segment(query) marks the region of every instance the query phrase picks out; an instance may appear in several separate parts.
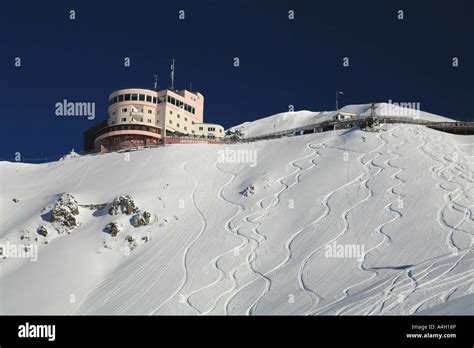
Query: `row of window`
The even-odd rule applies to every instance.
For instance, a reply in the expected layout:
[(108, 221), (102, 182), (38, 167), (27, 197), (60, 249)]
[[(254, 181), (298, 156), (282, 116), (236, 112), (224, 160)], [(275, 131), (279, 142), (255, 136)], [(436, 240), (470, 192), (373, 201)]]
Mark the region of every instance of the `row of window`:
[(180, 108), (184, 109), (184, 110), (193, 114), (195, 114), (195, 108), (183, 102), (172, 97), (168, 95), (167, 97), (167, 101), (172, 104)]
[(98, 133), (97, 136), (103, 134), (103, 132), (108, 132), (112, 131), (121, 130), (140, 130), (147, 131), (160, 134), (161, 132), (159, 128), (150, 127), (137, 125), (116, 125), (106, 128), (104, 128), (103, 131)]
[[(215, 132), (217, 128), (213, 127), (207, 127), (207, 131), (210, 132)], [(125, 117), (120, 119), (121, 122), (127, 122), (127, 117), (126, 119)], [(205, 127), (201, 126), (199, 127), (199, 131), (203, 131)], [(171, 120), (168, 121), (171, 126), (173, 124), (173, 120), (169, 119)], [(143, 122), (143, 118), (141, 118), (135, 121)], [(151, 119), (147, 119), (148, 124), (149, 123), (153, 123)], [(175, 127), (180, 128), (180, 123), (177, 123)], [(184, 131), (187, 131), (187, 126), (184, 126)], [(222, 133), (222, 129), (218, 129), (220, 130), (218, 131)], [(156, 120), (157, 125), (159, 121), (160, 120)], [(131, 118), (130, 121), (133, 121), (133, 118)], [(194, 133), (194, 130), (192, 130), (192, 133)], [(194, 120), (192, 123), (193, 123), (194, 126)]]
[[(148, 95), (142, 94), (125, 94), (119, 95), (114, 97), (109, 100), (109, 105), (112, 105), (118, 102), (127, 101), (144, 101), (149, 102), (155, 104), (160, 104), (164, 102), (164, 97), (156, 97)], [(168, 95), (166, 101), (195, 115), (195, 108), (175, 98)]]
[[(125, 118), (121, 118), (120, 122), (121, 120), (121, 122), (125, 122), (128, 120)], [(147, 119), (148, 124), (149, 123), (152, 123), (152, 120), (151, 119)], [(143, 118), (141, 118), (137, 121), (142, 122), (143, 122)], [(131, 121), (133, 121), (132, 117), (130, 120)], [(155, 122), (158, 123), (158, 120)]]
[(114, 103), (125, 101), (144, 101), (155, 104), (159, 104), (165, 101), (162, 97), (158, 97), (158, 98), (153, 96), (142, 94), (123, 94), (114, 97), (109, 100), (109, 105), (116, 104)]
[[(122, 108), (121, 111), (122, 113), (126, 113), (128, 112), (128, 108)], [(143, 108), (139, 109), (138, 108), (138, 112), (144, 113), (143, 112)], [(152, 114), (153, 113), (152, 110), (147, 110), (148, 114)], [(188, 120), (188, 118), (186, 117), (184, 117), (184, 121), (187, 122)], [(179, 119), (181, 118), (180, 114), (177, 114), (177, 118)], [(172, 115), (173, 113), (172, 109), (171, 111), (170, 109), (169, 114)], [(112, 115), (116, 115), (116, 111), (112, 112)], [(157, 114), (157, 116), (160, 112), (158, 109)], [(193, 122), (192, 120), (192, 124), (195, 124), (194, 120)]]
[[(215, 127), (207, 127), (207, 131), (209, 132), (213, 132), (217, 130), (216, 129)], [(200, 126), (199, 128), (200, 132), (201, 130), (202, 132), (204, 127)], [(219, 132), (222, 133), (222, 129), (219, 129)]]
[[(126, 108), (122, 108), (121, 111), (123, 113), (125, 113), (129, 110)], [(147, 112), (149, 114), (153, 114), (153, 110), (148, 109)], [(139, 108), (137, 112), (139, 112), (143, 113), (143, 108), (140, 109)], [(116, 112), (114, 111), (113, 110), (112, 115), (116, 115)], [(157, 114), (161, 113), (160, 112), (158, 109)]]

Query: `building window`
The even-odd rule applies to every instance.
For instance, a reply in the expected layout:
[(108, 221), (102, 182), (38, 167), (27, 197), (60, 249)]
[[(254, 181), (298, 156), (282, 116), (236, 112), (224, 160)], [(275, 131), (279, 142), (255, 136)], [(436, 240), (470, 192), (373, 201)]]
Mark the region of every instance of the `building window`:
[(143, 122), (143, 118), (140, 118), (140, 122)]
[(112, 111), (112, 115), (115, 115), (116, 114), (115, 110), (113, 113)]
[(152, 110), (147, 110), (148, 112), (148, 114), (152, 114)]
[(192, 121), (192, 125), (196, 124), (194, 123), (196, 122)]
[(187, 131), (187, 127), (185, 125), (184, 130)]
[(139, 94), (139, 100), (141, 101), (145, 101), (145, 95), (143, 94)]
[(199, 130), (202, 131), (203, 129), (203, 127), (199, 127)]
[(219, 132), (222, 133), (223, 131), (224, 130), (220, 129)]
[(172, 124), (172, 120), (169, 120), (169, 124)]
[(125, 94), (124, 97), (125, 102), (126, 101), (130, 101), (131, 99), (131, 95), (129, 94)]
[(131, 100), (136, 100), (134, 101), (138, 100), (138, 94), (132, 94), (131, 96)]
[(123, 108), (122, 107), (121, 112), (127, 112), (127, 108)]
[(152, 123), (152, 120), (150, 119), (146, 120), (149, 122), (147, 123)]
[(155, 105), (157, 103), (157, 99), (158, 98), (154, 97), (153, 96), (152, 101)]
[(191, 131), (194, 135), (195, 131), (194, 130)]
[(122, 102), (124, 99), (124, 95), (119, 95), (118, 100), (120, 102)]
[(148, 96), (147, 94), (146, 99), (146, 101), (151, 103), (152, 101), (152, 96)]
[(170, 110), (169, 114), (170, 112), (170, 116), (171, 115), (174, 113)]
[(180, 118), (180, 116), (181, 115), (177, 114), (177, 118)]
[(180, 125), (181, 124), (177, 123), (177, 127), (180, 127)]
[(186, 122), (188, 120), (186, 116), (184, 119)]
[(215, 128), (213, 127), (208, 127), (208, 131), (215, 131)]

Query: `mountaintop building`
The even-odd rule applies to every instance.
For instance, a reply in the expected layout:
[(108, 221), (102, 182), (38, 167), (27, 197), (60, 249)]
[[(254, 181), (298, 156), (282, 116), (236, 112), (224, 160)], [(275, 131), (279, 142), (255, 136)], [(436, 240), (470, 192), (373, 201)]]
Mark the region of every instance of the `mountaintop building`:
[(172, 89), (158, 91), (146, 89), (133, 88), (118, 90), (109, 95), (108, 120), (85, 131), (85, 151), (102, 152), (127, 148), (157, 145), (165, 138), (190, 137), (195, 138), (214, 139), (224, 137), (224, 128), (218, 124), (204, 123), (204, 97), (201, 93), (184, 90), (179, 91)]
[(210, 123), (204, 123), (204, 97), (201, 93), (184, 90), (177, 91), (174, 87), (174, 59), (171, 68), (171, 87), (157, 92), (157, 80), (153, 89), (130, 88), (117, 90), (109, 95), (108, 118), (85, 131), (84, 136), (84, 147), (86, 152), (104, 152), (124, 149), (158, 145), (159, 143), (200, 142), (213, 143), (224, 137), (224, 129), (221, 125)]

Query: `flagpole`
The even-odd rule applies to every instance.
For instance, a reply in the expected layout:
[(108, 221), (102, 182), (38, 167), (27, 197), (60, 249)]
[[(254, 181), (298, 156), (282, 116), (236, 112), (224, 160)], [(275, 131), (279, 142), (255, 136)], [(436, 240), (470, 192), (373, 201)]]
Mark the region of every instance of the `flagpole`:
[(338, 95), (341, 94), (345, 94), (341, 91), (336, 91), (336, 111), (339, 109), (338, 104)]

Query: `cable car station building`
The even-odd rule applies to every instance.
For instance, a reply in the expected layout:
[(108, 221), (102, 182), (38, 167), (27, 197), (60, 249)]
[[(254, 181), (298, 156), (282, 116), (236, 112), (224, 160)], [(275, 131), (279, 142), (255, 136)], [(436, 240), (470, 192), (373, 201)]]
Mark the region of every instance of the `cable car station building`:
[[(135, 147), (157, 145), (165, 137), (170, 137), (170, 143), (174, 137), (184, 136), (214, 139), (224, 137), (224, 130), (222, 126), (203, 122), (204, 98), (203, 94), (183, 90), (179, 91), (172, 89), (159, 91), (144, 89), (122, 89), (112, 93), (109, 98), (108, 117), (107, 124), (101, 123), (102, 127), (87, 130), (84, 138), (91, 137), (91, 130), (94, 135), (94, 152), (100, 152)], [(87, 139), (85, 140), (87, 150)]]

